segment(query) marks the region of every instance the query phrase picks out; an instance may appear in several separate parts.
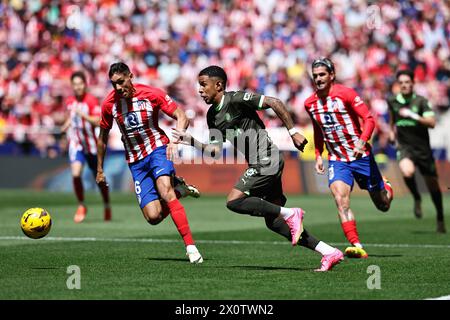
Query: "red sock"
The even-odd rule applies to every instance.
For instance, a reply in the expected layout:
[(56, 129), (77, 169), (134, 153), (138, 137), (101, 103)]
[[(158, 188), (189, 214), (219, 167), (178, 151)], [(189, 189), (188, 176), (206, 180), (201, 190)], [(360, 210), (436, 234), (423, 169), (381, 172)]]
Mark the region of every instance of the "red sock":
[(350, 221), (349, 221), (341, 223), (342, 228), (346, 237), (351, 244), (360, 243), (358, 233), (356, 226), (356, 221), (354, 220)]
[(186, 246), (189, 245), (193, 245), (194, 243), (184, 208), (177, 198), (167, 203), (167, 206), (170, 212), (172, 218), (180, 234), (181, 235)]
[(73, 177), (73, 185), (76, 196), (79, 202), (83, 202), (84, 200), (84, 193), (83, 186), (82, 182), (81, 177)]

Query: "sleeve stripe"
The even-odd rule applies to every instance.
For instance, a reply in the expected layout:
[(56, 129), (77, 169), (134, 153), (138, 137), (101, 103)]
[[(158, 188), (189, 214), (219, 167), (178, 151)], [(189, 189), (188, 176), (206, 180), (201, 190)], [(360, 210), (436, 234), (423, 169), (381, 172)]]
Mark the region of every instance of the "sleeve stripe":
[(261, 95), (259, 102), (258, 109), (262, 109), (264, 101), (265, 95)]
[(435, 112), (433, 111), (428, 111), (424, 112), (422, 116), (425, 117), (431, 117), (435, 116)]

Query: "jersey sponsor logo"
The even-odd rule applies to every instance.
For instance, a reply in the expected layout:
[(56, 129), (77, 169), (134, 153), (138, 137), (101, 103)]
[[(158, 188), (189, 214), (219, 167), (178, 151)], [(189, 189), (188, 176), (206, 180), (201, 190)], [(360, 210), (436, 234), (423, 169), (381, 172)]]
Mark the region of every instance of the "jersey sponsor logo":
[(128, 130), (134, 130), (138, 128), (139, 124), (138, 117), (136, 113), (137, 112), (130, 112), (125, 116), (124, 123), (127, 131)]
[(325, 124), (328, 125), (332, 125), (334, 124), (334, 120), (332, 114), (330, 113), (325, 113), (324, 116)]
[(323, 117), (325, 122), (323, 125), (324, 127), (323, 129), (326, 134), (329, 134), (335, 131), (340, 131), (344, 130), (344, 126), (338, 123), (335, 123), (334, 119), (331, 113), (325, 113)]

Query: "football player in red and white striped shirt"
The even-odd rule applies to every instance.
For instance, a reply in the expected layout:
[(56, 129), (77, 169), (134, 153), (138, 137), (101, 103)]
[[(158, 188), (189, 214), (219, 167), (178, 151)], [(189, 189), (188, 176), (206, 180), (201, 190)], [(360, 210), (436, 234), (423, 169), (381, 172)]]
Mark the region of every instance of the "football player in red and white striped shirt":
[[(67, 118), (61, 129), (64, 132), (68, 131), (69, 147), (69, 154), (74, 190), (79, 204), (73, 220), (78, 223), (83, 221), (87, 212), (87, 208), (84, 202), (84, 190), (81, 177), (85, 163), (87, 163), (95, 178), (97, 173), (97, 138), (96, 129), (99, 125), (100, 121), (101, 111), (98, 101), (95, 97), (87, 92), (87, 85), (85, 73), (78, 71), (71, 74), (71, 83), (74, 95), (67, 98), (66, 103), (68, 114)], [(100, 187), (104, 205), (104, 220), (107, 221), (111, 220), (111, 211), (108, 187), (104, 185)]]
[(368, 142), (373, 132), (375, 125), (375, 121), (367, 106), (353, 89), (334, 83), (335, 77), (335, 70), (333, 62), (325, 57), (314, 61), (312, 65), (312, 76), (317, 90), (305, 101), (305, 108), (313, 122), (316, 159), (315, 167), (318, 174), (325, 174), (322, 156), (324, 142), (329, 154), (328, 160), (329, 164), (328, 171), (329, 186), (335, 199), (342, 228), (352, 247), (347, 248), (345, 252), (347, 256), (352, 257), (364, 258), (368, 256), (360, 243), (354, 215), (350, 207), (350, 195), (355, 179), (361, 189), (367, 189), (376, 208), (384, 212), (388, 211), (393, 197), (393, 192), (389, 183), (381, 174), (375, 161)]
[(162, 90), (154, 87), (141, 84), (132, 84), (133, 75), (126, 64), (120, 62), (110, 65), (109, 78), (114, 89), (110, 92), (102, 104), (102, 114), (98, 144), (98, 170), (96, 182), (100, 185), (106, 184), (103, 172), (103, 164), (109, 132), (115, 119), (122, 134), (126, 157), (135, 185), (135, 193), (143, 214), (147, 221), (153, 225), (159, 224), (169, 213), (185, 243), (187, 254), (191, 263), (202, 263), (203, 259), (196, 247), (192, 236), (184, 208), (177, 198), (181, 195), (175, 192), (172, 181), (175, 171), (172, 160), (178, 146), (171, 143), (164, 131), (159, 127), (158, 122), (159, 110), (177, 120), (176, 128), (180, 130), (186, 130), (189, 122), (183, 110)]

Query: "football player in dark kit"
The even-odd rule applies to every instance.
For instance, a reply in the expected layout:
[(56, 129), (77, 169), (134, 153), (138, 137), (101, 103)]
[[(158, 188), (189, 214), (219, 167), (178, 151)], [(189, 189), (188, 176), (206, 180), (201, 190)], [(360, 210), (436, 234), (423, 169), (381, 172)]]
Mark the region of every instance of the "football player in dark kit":
[(414, 75), (412, 71), (408, 70), (402, 70), (397, 73), (396, 78), (400, 88), (400, 93), (388, 99), (388, 104), (391, 117), (390, 116), (391, 131), (390, 138), (391, 142), (397, 141), (397, 158), (405, 183), (412, 194), (414, 198), (414, 213), (417, 219), (422, 217), (421, 200), (421, 196), (417, 187), (414, 175), (417, 167), (424, 178), (436, 210), (437, 216), (437, 232), (442, 233), (446, 232), (444, 221), (443, 202), (434, 159), (431, 151), (428, 129), (434, 127), (436, 123), (434, 112), (426, 98), (415, 93), (413, 89), (414, 81)]
[(244, 155), (249, 167), (240, 178), (227, 197), (227, 208), (238, 213), (264, 217), (267, 227), (273, 231), (287, 238), (294, 246), (298, 244), (322, 254), (321, 267), (315, 271), (327, 271), (343, 260), (343, 252), (313, 237), (308, 231), (303, 228), (303, 217), (304, 211), (300, 208), (290, 208), (284, 207), (287, 200), (283, 194), (281, 178), (284, 165), (284, 160), (277, 147), (271, 140), (263, 124), (256, 111), (271, 108), (283, 122), (292, 138), (293, 143), (298, 150), (303, 151), (307, 141), (294, 126), (292, 119), (283, 103), (278, 99), (244, 91), (226, 91), (227, 75), (221, 67), (215, 66), (209, 66), (201, 71), (198, 76), (199, 94), (206, 103), (211, 105), (206, 116), (209, 129), (209, 143), (205, 144), (192, 137), (188, 132), (177, 129), (173, 130), (174, 143), (179, 143), (192, 146), (213, 157), (218, 158), (222, 155), (222, 143), (227, 140)]

